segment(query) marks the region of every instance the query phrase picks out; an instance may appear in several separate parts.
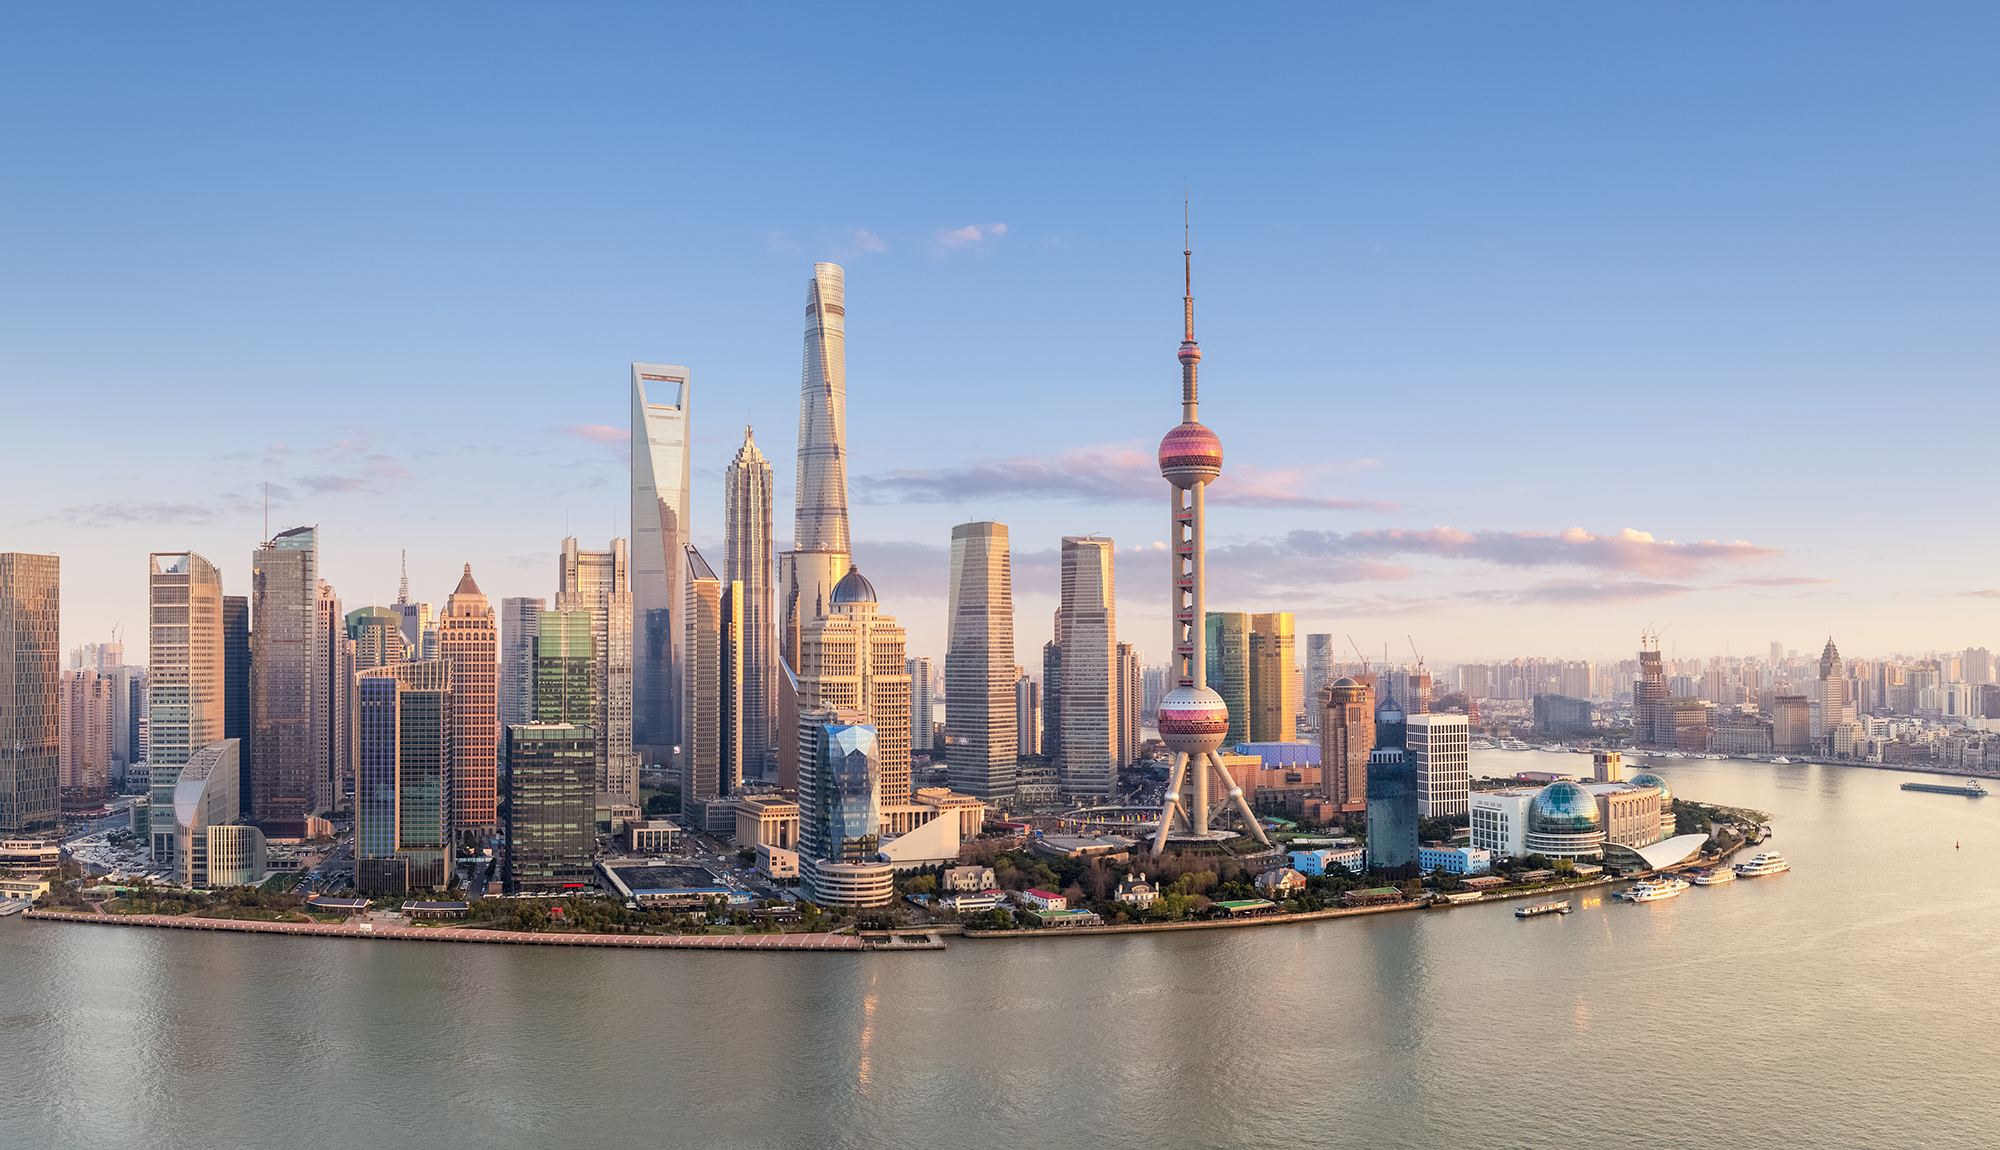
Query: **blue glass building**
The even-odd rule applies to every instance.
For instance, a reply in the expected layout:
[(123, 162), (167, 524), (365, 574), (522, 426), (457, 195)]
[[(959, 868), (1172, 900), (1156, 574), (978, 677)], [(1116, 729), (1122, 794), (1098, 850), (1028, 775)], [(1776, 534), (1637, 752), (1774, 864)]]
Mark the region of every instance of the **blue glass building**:
[(1414, 762), (1406, 760), (1406, 717), (1392, 695), (1386, 695), (1375, 716), (1376, 746), (1368, 757), (1366, 819), (1368, 866), (1371, 871), (1387, 871), (1415, 876), (1420, 865), (1418, 830), (1419, 791)]

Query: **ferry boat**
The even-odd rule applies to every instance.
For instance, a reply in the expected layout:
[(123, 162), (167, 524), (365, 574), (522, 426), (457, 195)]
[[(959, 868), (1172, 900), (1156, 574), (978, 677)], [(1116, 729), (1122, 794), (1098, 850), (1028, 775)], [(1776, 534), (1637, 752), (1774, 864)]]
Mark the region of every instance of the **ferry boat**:
[(1677, 897), (1689, 888), (1689, 882), (1676, 876), (1669, 875), (1653, 879), (1643, 880), (1637, 883), (1622, 894), (1623, 898), (1630, 902), (1655, 901)]
[(1732, 867), (1736, 874), (1747, 877), (1755, 877), (1779, 873), (1789, 870), (1789, 865), (1778, 852), (1766, 852), (1758, 855), (1749, 862), (1736, 864)]
[(1554, 914), (1570, 914), (1572, 910), (1570, 903), (1566, 900), (1550, 902), (1521, 907), (1515, 910), (1516, 917), (1524, 919)]
[(1969, 780), (1961, 785), (1939, 784), (1914, 782), (1902, 784), (1901, 790), (1953, 795), (1965, 797), (1983, 797), (1988, 793), (1977, 781)]
[(1530, 749), (1529, 745), (1523, 741), (1511, 738), (1502, 741), (1499, 745), (1501, 750), (1513, 752), (1524, 752)]
[(1774, 765), (1790, 765), (1792, 761), (1788, 758), (1781, 756), (1771, 758), (1770, 762)]
[(1704, 869), (1693, 872), (1692, 880), (1695, 885), (1718, 885), (1736, 881), (1737, 876), (1733, 870), (1727, 869)]
[(21, 913), (32, 906), (32, 902), (21, 900), (0, 900), (0, 917), (6, 917)]

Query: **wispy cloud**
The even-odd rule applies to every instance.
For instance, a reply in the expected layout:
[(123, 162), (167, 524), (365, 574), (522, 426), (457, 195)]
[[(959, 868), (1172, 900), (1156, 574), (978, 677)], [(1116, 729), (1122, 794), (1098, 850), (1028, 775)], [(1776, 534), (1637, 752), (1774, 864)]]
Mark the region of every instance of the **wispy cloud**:
[[(1098, 445), (1071, 450), (1058, 456), (1023, 456), (978, 460), (954, 467), (930, 470), (898, 470), (875, 476), (856, 476), (852, 483), (858, 502), (877, 504), (910, 503), (964, 503), (998, 499), (1062, 499), (1084, 501), (1157, 501), (1165, 489), (1155, 456), (1127, 445)], [(1247, 464), (1230, 468), (1209, 490), (1208, 501), (1224, 505), (1305, 509), (1388, 511), (1398, 506), (1392, 502), (1313, 495), (1302, 490), (1313, 475), (1336, 469), (1338, 465), (1268, 471)]]
[(298, 477), (297, 483), (315, 493), (378, 493), (410, 481), (412, 474), (392, 457), (385, 454), (373, 454), (362, 458), (360, 469), (346, 473), (326, 473)]
[(141, 502), (105, 502), (65, 507), (36, 521), (61, 523), (86, 528), (99, 528), (147, 525), (204, 524), (220, 518), (226, 511), (220, 506), (196, 503)]
[(863, 229), (857, 229), (853, 239), (854, 246), (858, 251), (878, 253), (887, 251), (887, 244), (880, 236)]
[(1556, 579), (1517, 589), (1463, 592), (1460, 597), (1491, 605), (1605, 605), (1629, 603), (1678, 596), (1697, 589), (1686, 585), (1632, 580), (1600, 581)]
[(1467, 531), (1443, 526), (1422, 530), (1395, 529), (1363, 530), (1347, 533), (1299, 530), (1287, 535), (1285, 545), (1295, 553), (1333, 557), (1426, 555), (1441, 558), (1481, 561), (1512, 568), (1576, 566), (1611, 574), (1678, 579), (1720, 564), (1758, 561), (1780, 555), (1780, 550), (1741, 542), (1706, 541), (1687, 543), (1655, 539), (1651, 534), (1627, 528), (1613, 535), (1596, 534), (1577, 527), (1551, 533), (1537, 532)]
[(622, 461), (629, 466), (631, 459), (630, 429), (601, 425), (571, 425), (558, 429), (563, 434), (583, 439), (607, 448)]
[(2000, 589), (1984, 589), (1965, 592), (1964, 594), (1970, 597), (1989, 598), (2000, 598)]
[(1771, 587), (1783, 587), (1828, 585), (1837, 584), (1840, 580), (1829, 578), (1797, 577), (1776, 577), (1772, 578), (1745, 579), (1737, 580), (1734, 583), (1746, 586)]
[(955, 229), (938, 229), (933, 250), (937, 254), (980, 247), (1005, 235), (1008, 230), (1006, 223), (973, 224)]

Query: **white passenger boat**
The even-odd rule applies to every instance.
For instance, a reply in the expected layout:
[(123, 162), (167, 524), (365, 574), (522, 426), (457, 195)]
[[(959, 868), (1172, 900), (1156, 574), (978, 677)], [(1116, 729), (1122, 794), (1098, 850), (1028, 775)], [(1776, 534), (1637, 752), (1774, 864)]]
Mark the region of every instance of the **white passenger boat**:
[(1687, 881), (1676, 876), (1669, 875), (1641, 881), (1621, 894), (1629, 902), (1657, 901), (1677, 897), (1691, 886)]
[(1736, 874), (1746, 877), (1755, 877), (1779, 873), (1789, 870), (1789, 865), (1780, 853), (1768, 852), (1758, 855), (1749, 862), (1737, 864), (1733, 868)]
[(1718, 885), (1736, 881), (1736, 875), (1734, 871), (1729, 869), (1703, 869), (1693, 873), (1692, 880), (1695, 885)]
[(1781, 756), (1770, 759), (1770, 762), (1774, 765), (1789, 765), (1792, 761), (1788, 758)]

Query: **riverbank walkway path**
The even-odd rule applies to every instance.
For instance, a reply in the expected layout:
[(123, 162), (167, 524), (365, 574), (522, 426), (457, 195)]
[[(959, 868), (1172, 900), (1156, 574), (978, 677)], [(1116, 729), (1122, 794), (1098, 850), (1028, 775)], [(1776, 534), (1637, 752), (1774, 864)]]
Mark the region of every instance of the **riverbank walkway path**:
[[(422, 927), (389, 925), (379, 922), (333, 924), (199, 918), (191, 915), (125, 915), (32, 910), (24, 913), (24, 919), (101, 925), (376, 940), (551, 946), (748, 951), (865, 951), (879, 948), (854, 935), (816, 933), (717, 935), (630, 935), (515, 932), (454, 927)], [(917, 947), (889, 946), (878, 949), (921, 949)]]

